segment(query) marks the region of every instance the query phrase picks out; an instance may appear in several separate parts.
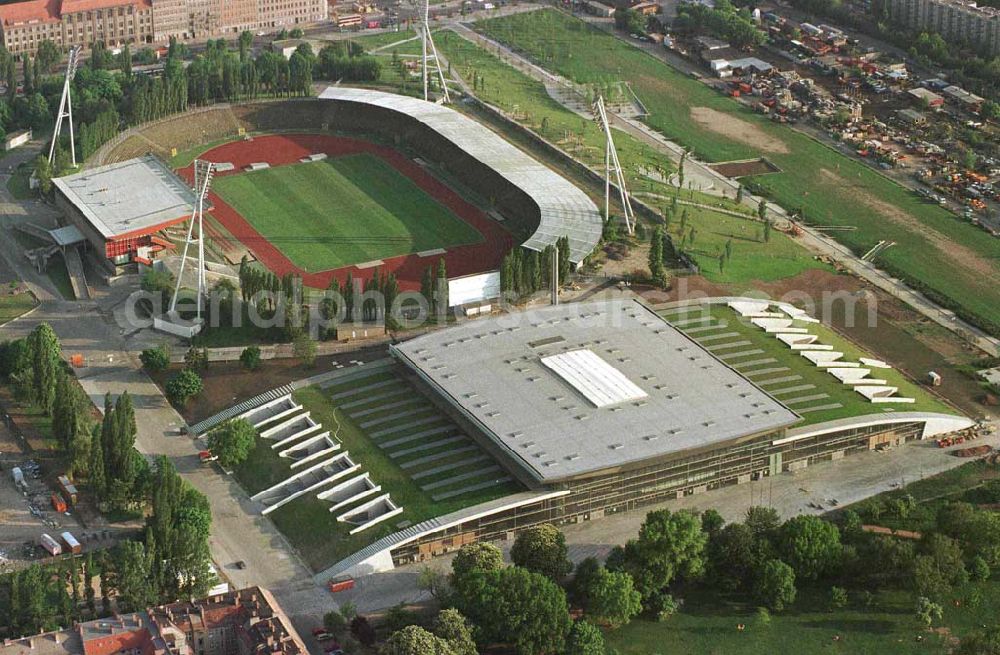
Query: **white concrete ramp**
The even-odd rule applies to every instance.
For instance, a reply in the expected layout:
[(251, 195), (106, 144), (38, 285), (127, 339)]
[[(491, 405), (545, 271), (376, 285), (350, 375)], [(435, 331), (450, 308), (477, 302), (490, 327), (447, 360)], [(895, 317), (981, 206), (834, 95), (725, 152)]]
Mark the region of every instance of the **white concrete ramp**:
[(77, 300), (89, 300), (91, 296), (84, 272), (83, 262), (76, 247), (71, 246), (63, 248), (63, 252), (69, 278), (75, 296)]

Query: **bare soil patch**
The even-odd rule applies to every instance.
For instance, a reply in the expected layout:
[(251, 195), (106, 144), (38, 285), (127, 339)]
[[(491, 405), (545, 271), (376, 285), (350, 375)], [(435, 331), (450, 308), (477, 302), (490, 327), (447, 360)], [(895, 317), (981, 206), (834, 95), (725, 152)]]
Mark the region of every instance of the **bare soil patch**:
[(777, 138), (769, 135), (753, 124), (730, 114), (706, 107), (692, 107), (690, 111), (692, 118), (700, 125), (712, 131), (744, 144), (767, 152), (784, 154), (790, 151), (784, 142)]
[[(198, 371), (203, 380), (204, 390), (178, 411), (189, 425), (205, 419), (240, 402), (293, 381), (317, 375), (334, 369), (338, 363), (348, 368), (351, 360), (370, 361), (387, 356), (387, 348), (383, 345), (331, 356), (317, 357), (312, 367), (306, 367), (297, 359), (274, 359), (262, 361), (260, 367), (253, 371), (248, 371), (238, 362), (213, 362), (205, 369)], [(169, 369), (150, 376), (162, 390), (166, 382), (184, 368), (184, 364), (173, 364)]]
[[(996, 274), (995, 265), (987, 259), (969, 248), (957, 243), (898, 207), (880, 199), (859, 188), (852, 188), (851, 193), (887, 219), (912, 231), (922, 234), (932, 245), (950, 258), (955, 266), (967, 270), (976, 276), (991, 276)], [(836, 173), (827, 169), (820, 169), (821, 176), (829, 182), (839, 185), (846, 184), (845, 180)]]
[(764, 158), (754, 160), (726, 162), (709, 165), (712, 169), (727, 177), (736, 178), (780, 172), (782, 170)]

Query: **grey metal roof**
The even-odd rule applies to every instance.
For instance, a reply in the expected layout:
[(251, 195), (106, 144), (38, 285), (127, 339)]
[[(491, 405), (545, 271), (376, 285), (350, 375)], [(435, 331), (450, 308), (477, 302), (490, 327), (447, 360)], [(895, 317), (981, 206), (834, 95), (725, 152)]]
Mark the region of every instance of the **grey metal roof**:
[(598, 209), (585, 193), (561, 176), (508, 142), (480, 123), (450, 108), (415, 98), (371, 90), (329, 86), (319, 98), (367, 104), (399, 112), (420, 121), (525, 192), (539, 206), (540, 222), (536, 231), (523, 245), (527, 248), (540, 251), (564, 236), (569, 238), (571, 262), (579, 263), (595, 248), (602, 235), (602, 218)]
[(76, 225), (70, 225), (47, 231), (55, 244), (61, 246), (67, 246), (82, 242), (86, 240)]
[(76, 174), (54, 179), (53, 183), (106, 239), (112, 239), (128, 233), (144, 230), (183, 218), (191, 213), (196, 198), (189, 186), (154, 155), (145, 156), (84, 171)]
[[(568, 304), (473, 321), (416, 338), (392, 347), (393, 354), (411, 367), (542, 483), (727, 441), (744, 436), (780, 429), (798, 421), (799, 417), (636, 300)], [(644, 391), (648, 396), (599, 408), (542, 363), (540, 358), (581, 349), (590, 350)]]

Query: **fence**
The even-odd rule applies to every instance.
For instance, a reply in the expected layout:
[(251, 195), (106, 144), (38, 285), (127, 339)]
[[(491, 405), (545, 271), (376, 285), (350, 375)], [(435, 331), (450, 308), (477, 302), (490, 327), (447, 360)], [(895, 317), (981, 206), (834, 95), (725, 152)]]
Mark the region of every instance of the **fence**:
[[(316, 356), (319, 357), (356, 351), (361, 348), (388, 343), (392, 342), (392, 337), (387, 334), (374, 337), (344, 341), (316, 342)], [(291, 343), (259, 345), (261, 360), (296, 358), (295, 345)], [(221, 362), (238, 361), (240, 356), (247, 346), (236, 346), (232, 347), (207, 348), (208, 362)], [(173, 363), (183, 363), (187, 349), (172, 349), (169, 360)]]

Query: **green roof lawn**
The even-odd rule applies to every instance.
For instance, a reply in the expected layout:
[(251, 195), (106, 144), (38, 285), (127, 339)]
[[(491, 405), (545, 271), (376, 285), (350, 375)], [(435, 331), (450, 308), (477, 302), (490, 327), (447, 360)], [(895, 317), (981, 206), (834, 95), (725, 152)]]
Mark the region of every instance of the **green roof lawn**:
[[(896, 369), (872, 368), (869, 377), (886, 380), (888, 386), (899, 387), (896, 395), (915, 398), (916, 402), (911, 404), (879, 404), (873, 403), (786, 345), (774, 336), (755, 326), (724, 304), (691, 309), (687, 314), (669, 310), (662, 313), (668, 321), (682, 323), (677, 327), (683, 331), (695, 329), (688, 335), (704, 346), (713, 348), (713, 354), (720, 357), (750, 350), (764, 351), (743, 357), (723, 360), (753, 382), (803, 416), (801, 425), (810, 425), (838, 419), (874, 414), (889, 414), (897, 412), (920, 411), (955, 414), (956, 410)], [(834, 350), (844, 353), (843, 361), (857, 362), (860, 357), (877, 359), (824, 324), (796, 323), (796, 327), (804, 327), (819, 338), (819, 343), (833, 346)], [(798, 375), (802, 379), (767, 385), (768, 380)], [(787, 393), (775, 394), (782, 389), (812, 384), (813, 388)], [(749, 340), (752, 344), (721, 350), (716, 346)], [(777, 361), (748, 367), (740, 363), (772, 358)], [(821, 394), (828, 396), (797, 403), (789, 401)], [(802, 410), (834, 404), (842, 406), (810, 412)], [(779, 369), (788, 369), (754, 376), (754, 370)], [(705, 325), (725, 326), (717, 330), (698, 330)], [(736, 333), (731, 337), (713, 339), (709, 337), (726, 333)], [(701, 317), (711, 318), (708, 322), (684, 323)]]

